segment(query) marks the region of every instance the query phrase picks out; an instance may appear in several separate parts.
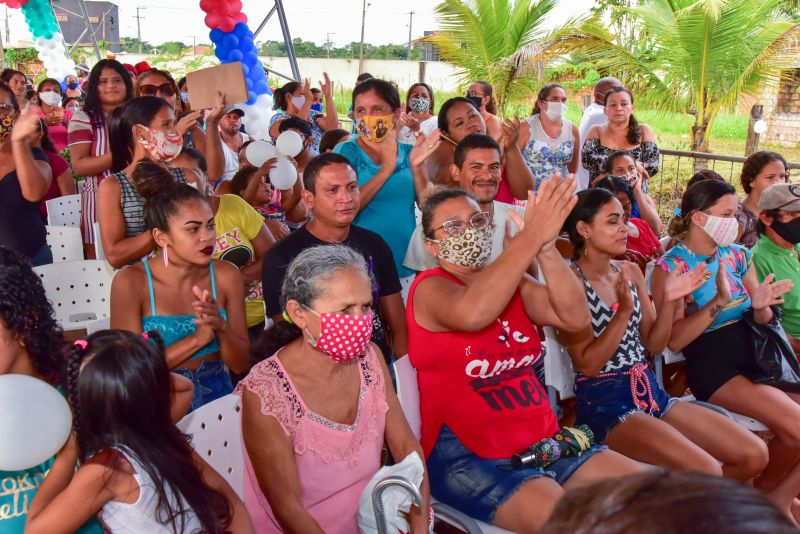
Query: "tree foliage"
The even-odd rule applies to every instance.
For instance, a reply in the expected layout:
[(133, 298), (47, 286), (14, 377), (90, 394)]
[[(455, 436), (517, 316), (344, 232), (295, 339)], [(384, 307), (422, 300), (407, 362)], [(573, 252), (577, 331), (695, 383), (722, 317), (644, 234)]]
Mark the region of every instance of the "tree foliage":
[[(320, 58), (328, 57), (333, 58), (355, 59), (359, 58), (359, 42), (354, 42), (342, 47), (334, 47), (325, 43), (318, 45), (312, 41), (306, 41), (300, 38), (293, 38), (293, 45), (297, 57)], [(407, 44), (398, 44), (376, 45), (364, 43), (364, 58), (371, 59), (403, 60), (407, 58)], [(259, 44), (259, 55), (271, 57), (287, 57), (286, 47), (283, 41), (270, 40)], [(421, 60), (421, 51), (412, 42), (412, 49), (411, 60)]]
[(691, 128), (693, 136), (692, 149), (706, 151), (714, 119), (722, 109), (733, 109), (744, 94), (756, 98), (764, 89), (778, 84), (782, 69), (789, 67), (792, 59), (788, 53), (793, 31), (796, 27), (791, 17), (783, 11), (784, 2), (779, 0), (645, 0), (635, 7), (613, 6), (612, 11), (631, 17), (635, 23), (637, 35), (645, 36), (630, 48), (621, 42), (611, 28), (606, 27), (597, 17), (587, 18), (567, 25), (555, 33), (544, 55), (550, 57), (566, 54), (576, 54), (595, 65), (599, 71), (617, 74), (636, 93), (637, 103), (660, 110), (688, 113), (695, 118)]
[(556, 0), (444, 0), (435, 8), (441, 32), (422, 39), (437, 47), (443, 60), (453, 63), (459, 67), (458, 73), (461, 84), (465, 84), (471, 80), (484, 80), (492, 84), (499, 111), (503, 111), (507, 103), (535, 90), (543, 73), (540, 62), (535, 61), (541, 50), (541, 44), (547, 35), (542, 22), (555, 6)]

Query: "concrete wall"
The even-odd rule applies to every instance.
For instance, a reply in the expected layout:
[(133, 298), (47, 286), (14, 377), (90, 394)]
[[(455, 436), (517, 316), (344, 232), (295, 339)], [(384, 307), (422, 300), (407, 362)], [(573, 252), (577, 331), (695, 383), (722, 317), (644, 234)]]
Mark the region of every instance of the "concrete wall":
[[(456, 67), (448, 63), (392, 60), (364, 60), (364, 71), (377, 77), (396, 82), (402, 93), (412, 84), (421, 81), (428, 83), (436, 90), (455, 90), (459, 82), (455, 74)], [(298, 58), (298, 65), (302, 78), (309, 77), (314, 86), (322, 77), (322, 73), (326, 71), (337, 89), (343, 87), (352, 88), (358, 75), (358, 59)], [(260, 57), (265, 66), (286, 75), (292, 76), (288, 58), (282, 57)]]

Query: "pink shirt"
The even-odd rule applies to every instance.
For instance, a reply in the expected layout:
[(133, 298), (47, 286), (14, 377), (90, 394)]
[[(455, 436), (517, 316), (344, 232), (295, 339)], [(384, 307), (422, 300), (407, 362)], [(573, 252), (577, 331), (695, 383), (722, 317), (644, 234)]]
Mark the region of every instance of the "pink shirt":
[[(355, 422), (352, 426), (332, 422), (309, 410), (298, 393), (276, 354), (254, 366), (248, 376), (238, 384), (235, 393), (241, 395), (244, 388), (259, 396), (263, 415), (276, 418), (293, 443), (303, 505), (327, 534), (352, 534), (358, 532), (357, 518), (359, 497), (366, 485), (380, 467), (386, 414), (388, 407), (383, 373), (374, 351), (371, 347), (360, 361), (361, 381), (359, 405)], [(245, 448), (244, 502), (252, 520), (256, 533), (283, 533), (267, 500), (262, 492)]]
[[(70, 110), (63, 110), (64, 114), (64, 119), (63, 123), (52, 125), (48, 125), (48, 134), (55, 148), (59, 152), (68, 146), (68, 125), (72, 118), (73, 112)], [(43, 109), (39, 107), (39, 114), (42, 119), (47, 119)]]

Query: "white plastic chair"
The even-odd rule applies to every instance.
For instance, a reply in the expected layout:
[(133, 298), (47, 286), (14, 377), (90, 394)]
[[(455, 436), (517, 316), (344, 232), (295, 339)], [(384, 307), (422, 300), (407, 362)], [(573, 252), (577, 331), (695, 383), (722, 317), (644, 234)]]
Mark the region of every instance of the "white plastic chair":
[(80, 229), (76, 227), (60, 226), (54, 226), (46, 225), (47, 237), (47, 244), (51, 250), (53, 257), (53, 261), (57, 263), (71, 261), (80, 261), (84, 259), (82, 239)]
[(99, 319), (108, 318), (110, 314), (110, 297), (111, 283), (115, 272), (107, 262), (96, 260), (84, 260), (53, 264), (35, 267), (34, 270), (41, 278), (48, 298), (52, 303), (57, 320), (65, 330), (81, 329)]
[(229, 394), (205, 405), (187, 415), (177, 423), (178, 428), (183, 432), (192, 436), (192, 445), (196, 452), (216, 471), (228, 482), (240, 498), (244, 498), (244, 456), (240, 425), (241, 398), (237, 395)]
[[(404, 356), (394, 363), (395, 376), (397, 387), (397, 395), (406, 418), (415, 436), (419, 439), (421, 434), (421, 419), (418, 387), (416, 370), (412, 365), (408, 356)], [(439, 502), (431, 497), (431, 503), (438, 519), (465, 531), (469, 534), (512, 534), (511, 532), (476, 520), (449, 506)]]
[(95, 253), (96, 259), (101, 260), (107, 260), (102, 242), (100, 231), (100, 227), (98, 222), (93, 222), (93, 232), (95, 239)]
[(545, 383), (553, 410), (561, 417), (561, 408), (557, 403), (575, 396), (574, 389), (574, 383), (575, 373), (571, 357), (566, 349), (556, 338), (555, 330), (548, 326), (543, 329), (544, 333), (543, 350)]
[(59, 226), (80, 227), (81, 201), (80, 193), (73, 195), (68, 195), (45, 201), (48, 218), (48, 225)]

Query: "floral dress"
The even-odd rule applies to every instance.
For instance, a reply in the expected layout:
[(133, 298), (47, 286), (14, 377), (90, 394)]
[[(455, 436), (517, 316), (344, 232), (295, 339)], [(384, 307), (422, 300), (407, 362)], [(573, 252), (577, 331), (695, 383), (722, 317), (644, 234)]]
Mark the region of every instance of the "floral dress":
[(523, 150), (522, 154), (534, 178), (534, 191), (538, 191), (540, 184), (558, 171), (565, 177), (568, 173), (567, 165), (572, 159), (576, 141), (573, 136), (573, 123), (566, 119), (562, 119), (561, 133), (555, 138), (549, 137), (542, 127), (539, 114), (527, 118), (530, 130), (530, 140)]
[[(599, 138), (587, 139), (582, 148), (582, 160), (583, 166), (590, 172), (590, 183), (599, 175), (603, 173), (603, 167), (607, 158), (618, 150), (603, 146)], [(655, 142), (649, 141), (644, 141), (639, 146), (624, 151), (631, 155), (637, 162), (641, 163), (651, 178), (659, 171), (659, 159), (660, 153), (658, 147)], [(642, 185), (646, 193), (646, 179)]]

